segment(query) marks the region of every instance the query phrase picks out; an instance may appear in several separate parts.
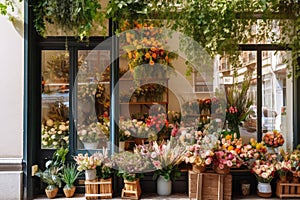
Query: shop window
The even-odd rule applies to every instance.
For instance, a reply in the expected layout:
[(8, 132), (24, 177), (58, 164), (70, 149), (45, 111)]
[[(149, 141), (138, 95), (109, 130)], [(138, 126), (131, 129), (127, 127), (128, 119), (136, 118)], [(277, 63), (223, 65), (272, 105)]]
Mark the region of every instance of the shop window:
[(41, 147), (44, 149), (56, 149), (62, 146), (68, 145), (69, 141), (69, 73), (69, 52), (64, 50), (43, 50), (41, 54), (42, 56), (42, 62), (41, 66), (42, 70), (41, 85), (42, 94), (41, 98), (42, 104), (42, 111), (41, 115), (42, 123)]

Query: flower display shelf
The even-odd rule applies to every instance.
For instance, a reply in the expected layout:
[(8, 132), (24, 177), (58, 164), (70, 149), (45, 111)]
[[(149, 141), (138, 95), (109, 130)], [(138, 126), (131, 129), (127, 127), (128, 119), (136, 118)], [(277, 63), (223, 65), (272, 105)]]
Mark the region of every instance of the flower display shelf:
[(295, 183), (291, 181), (292, 182), (283, 182), (279, 180), (277, 180), (276, 185), (276, 194), (280, 199), (285, 198), (291, 198), (300, 197), (300, 183)]
[(131, 181), (124, 180), (124, 189), (123, 187), (121, 197), (125, 199), (139, 199), (141, 195), (141, 189), (139, 180)]
[(104, 179), (86, 180), (85, 183), (85, 195), (86, 199), (111, 199), (113, 191), (112, 190), (112, 179), (110, 178), (108, 179)]
[(193, 171), (189, 170), (189, 199), (199, 199), (220, 200), (231, 200), (232, 198), (232, 175), (230, 174), (223, 175), (208, 171), (208, 172), (201, 173), (197, 173)]

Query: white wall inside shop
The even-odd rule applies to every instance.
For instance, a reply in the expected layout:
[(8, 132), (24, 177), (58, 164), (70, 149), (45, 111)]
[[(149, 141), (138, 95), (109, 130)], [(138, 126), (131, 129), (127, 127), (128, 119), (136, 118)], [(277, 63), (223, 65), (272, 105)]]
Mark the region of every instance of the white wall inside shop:
[[(24, 42), (23, 31), (24, 27), (23, 16), (23, 3), (16, 1), (15, 9), (15, 13), (8, 13), (8, 16), (4, 16), (0, 15), (0, 72), (0, 92), (1, 96), (0, 101), (0, 169), (0, 199), (12, 200), (21, 199), (23, 190), (21, 165), (23, 156), (23, 92), (24, 88), (23, 84), (24, 80), (23, 76), (24, 60)], [(13, 15), (15, 18), (14, 24), (7, 19)], [(5, 0), (0, 0), (2, 3)]]

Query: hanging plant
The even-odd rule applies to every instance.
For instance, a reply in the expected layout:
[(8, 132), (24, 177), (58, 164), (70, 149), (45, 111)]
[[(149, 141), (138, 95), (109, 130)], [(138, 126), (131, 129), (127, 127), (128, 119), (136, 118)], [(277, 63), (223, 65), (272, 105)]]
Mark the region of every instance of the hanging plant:
[(101, 10), (101, 6), (98, 0), (80, 0), (76, 1), (72, 0), (66, 0), (62, 1), (56, 0), (47, 0), (43, 1), (37, 0), (33, 4), (33, 9), (35, 17), (34, 21), (35, 27), (37, 31), (41, 36), (45, 36), (46, 32), (46, 23), (54, 24), (61, 28), (65, 33), (71, 33), (76, 36), (78, 36), (81, 40), (90, 36), (94, 21), (99, 26), (105, 27), (103, 24), (105, 17)]

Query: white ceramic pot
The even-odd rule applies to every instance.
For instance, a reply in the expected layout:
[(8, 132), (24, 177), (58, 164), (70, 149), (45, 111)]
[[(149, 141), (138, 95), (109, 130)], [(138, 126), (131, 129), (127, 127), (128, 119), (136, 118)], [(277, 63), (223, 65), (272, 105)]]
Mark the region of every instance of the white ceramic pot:
[(159, 176), (158, 180), (157, 181), (157, 194), (160, 195), (170, 195), (172, 191), (172, 181), (170, 180), (166, 181), (168, 180), (165, 180), (163, 176)]
[(83, 142), (84, 148), (87, 149), (97, 149), (98, 143), (97, 142), (91, 143), (89, 143)]
[(95, 180), (97, 178), (96, 175), (96, 169), (88, 169), (90, 170), (85, 170), (85, 179), (88, 180)]
[(272, 193), (272, 191), (270, 183), (263, 183), (259, 182), (257, 186), (258, 191), (261, 193)]

